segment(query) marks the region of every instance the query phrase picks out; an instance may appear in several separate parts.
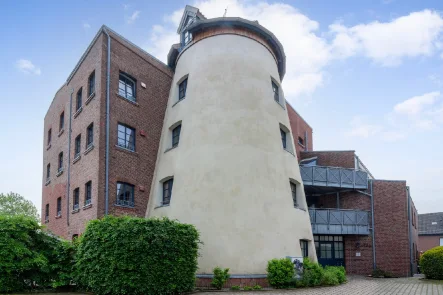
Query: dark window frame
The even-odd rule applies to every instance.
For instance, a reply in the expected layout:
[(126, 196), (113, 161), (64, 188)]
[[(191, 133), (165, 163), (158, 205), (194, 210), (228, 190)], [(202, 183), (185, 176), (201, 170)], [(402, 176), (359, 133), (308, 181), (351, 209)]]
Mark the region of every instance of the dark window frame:
[(51, 171), (50, 167), (50, 163), (48, 163), (46, 167), (46, 179), (49, 180), (50, 178), (50, 169)]
[(163, 181), (162, 186), (162, 205), (169, 205), (172, 197), (172, 193), (173, 185), (174, 178), (170, 178), (170, 179)]
[(52, 128), (49, 128), (48, 132), (47, 145), (50, 145), (52, 140)]
[(93, 123), (91, 123), (87, 128), (86, 144), (86, 148), (90, 147), (93, 143)]
[(172, 147), (177, 147), (179, 145), (181, 130), (181, 124), (178, 124), (172, 131)]
[(89, 75), (88, 80), (88, 97), (90, 97), (94, 92), (95, 94), (95, 70)]
[(80, 199), (80, 191), (79, 187), (78, 187), (74, 189), (73, 194), (73, 210), (77, 210), (79, 209)]
[(60, 196), (58, 199), (57, 197), (57, 217), (61, 216), (62, 204), (62, 202), (61, 204), (62, 200)]
[(88, 181), (85, 185), (85, 206), (90, 205), (92, 202), (92, 181)]
[(49, 222), (49, 217), (50, 211), (49, 213), (50, 208), (49, 204), (46, 204), (45, 209), (45, 223)]
[(279, 103), (280, 103), (279, 86), (272, 80), (271, 79), (271, 83), (274, 96), (274, 100)]
[[(119, 72), (119, 78), (118, 91), (119, 95), (131, 101), (136, 102), (136, 93), (137, 93), (136, 89), (137, 83), (136, 79), (129, 75), (123, 72)], [(128, 89), (131, 89), (133, 95), (129, 94), (129, 93)], [(120, 84), (123, 84), (123, 88), (121, 87), (122, 85)]]
[(298, 136), (298, 142), (299, 144), (304, 146), (304, 139), (302, 137)]
[(298, 205), (297, 198), (297, 184), (293, 183), (295, 182), (290, 181), (291, 194), (293, 201), (294, 207), (298, 207), (299, 203)]
[(135, 207), (135, 186), (129, 183), (125, 182), (117, 182), (116, 189), (117, 189), (116, 204), (116, 205), (120, 206), (129, 207)]
[(82, 105), (82, 87), (77, 91), (76, 100), (76, 111), (79, 111), (81, 109)]
[(79, 134), (75, 139), (74, 157), (75, 158), (79, 157), (81, 153), (81, 134)]
[(186, 95), (188, 79), (188, 77), (187, 76), (184, 80), (179, 83), (179, 98), (178, 96), (179, 101), (185, 99)]
[(287, 134), (281, 127), (280, 129), (281, 137), (283, 147), (286, 151), (287, 147)]
[(59, 132), (64, 129), (64, 111), (60, 114), (59, 119)]
[(63, 169), (63, 152), (60, 152), (58, 156), (58, 172), (62, 171)]
[(309, 257), (308, 245), (308, 241), (306, 240), (300, 240), (301, 253), (303, 258), (308, 257)]
[[(117, 145), (128, 150), (135, 152), (136, 148), (136, 129), (129, 126), (125, 124), (119, 123), (118, 122), (117, 131)], [(131, 139), (131, 134), (127, 134), (129, 129), (133, 135), (132, 138), (132, 142)], [(120, 127), (124, 128), (124, 132), (120, 130)], [(121, 133), (124, 133), (124, 137), (121, 136)], [(125, 142), (123, 143), (125, 144), (121, 144), (121, 141)]]

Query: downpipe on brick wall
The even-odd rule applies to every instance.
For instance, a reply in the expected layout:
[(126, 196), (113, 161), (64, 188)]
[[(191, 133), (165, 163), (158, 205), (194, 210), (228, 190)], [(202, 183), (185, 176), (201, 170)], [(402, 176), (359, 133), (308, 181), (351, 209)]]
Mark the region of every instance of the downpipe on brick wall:
[(67, 178), (67, 190), (66, 194), (67, 196), (67, 226), (69, 226), (69, 215), (70, 201), (69, 203), (70, 197), (70, 175), (71, 155), (71, 137), (72, 129), (71, 131), (72, 117), (72, 98), (74, 90), (72, 87), (70, 95), (69, 117), (69, 121), (68, 140), (68, 157)]
[(109, 116), (110, 112), (110, 99), (109, 95), (110, 85), (110, 66), (111, 54), (110, 50), (111, 46), (111, 39), (105, 27), (103, 30), (107, 37), (108, 44), (107, 49), (107, 62), (106, 85), (106, 154), (105, 159), (106, 157), (105, 164), (105, 216), (108, 215), (109, 188), (109, 140), (110, 120)]

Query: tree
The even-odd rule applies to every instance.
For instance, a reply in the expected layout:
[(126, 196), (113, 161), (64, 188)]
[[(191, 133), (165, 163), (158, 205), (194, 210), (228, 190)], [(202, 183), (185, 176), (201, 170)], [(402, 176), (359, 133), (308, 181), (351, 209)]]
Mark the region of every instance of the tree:
[(33, 218), (37, 221), (39, 221), (39, 217), (38, 212), (36, 208), (31, 201), (27, 200), (22, 196), (15, 193), (11, 192), (7, 194), (0, 193), (0, 215), (4, 215), (15, 216), (20, 215), (27, 216)]

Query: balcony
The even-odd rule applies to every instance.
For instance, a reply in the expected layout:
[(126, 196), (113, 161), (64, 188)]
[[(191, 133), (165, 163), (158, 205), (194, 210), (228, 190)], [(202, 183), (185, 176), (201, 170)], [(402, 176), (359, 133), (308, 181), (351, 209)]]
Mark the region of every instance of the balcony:
[(310, 218), (313, 234), (344, 235), (369, 235), (369, 211), (357, 210), (333, 209), (309, 209)]
[(314, 166), (300, 166), (300, 171), (304, 186), (330, 188), (330, 190), (351, 189), (360, 189), (364, 190), (368, 188), (368, 172), (352, 169), (336, 167)]

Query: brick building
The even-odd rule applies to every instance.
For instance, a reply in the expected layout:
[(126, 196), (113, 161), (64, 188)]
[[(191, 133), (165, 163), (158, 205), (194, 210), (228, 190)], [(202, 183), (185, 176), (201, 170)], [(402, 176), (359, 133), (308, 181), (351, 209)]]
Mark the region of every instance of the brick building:
[(344, 265), (349, 273), (367, 275), (376, 267), (399, 276), (409, 276), (416, 272), (416, 267), (418, 236), (418, 220), (417, 211), (410, 195), (406, 181), (386, 180), (377, 179), (373, 176), (354, 151), (317, 151), (313, 150), (312, 128), (290, 106), (288, 109), (294, 140), (299, 137), (298, 148), (301, 175), (303, 180), (305, 192), (311, 220), (318, 261), (325, 265)]
[(439, 246), (443, 246), (443, 211), (438, 213), (434, 213), (420, 214), (418, 216), (419, 230), (418, 235), (419, 233), (419, 250), (424, 252), (432, 248)]
[[(87, 221), (111, 214), (117, 215), (126, 214), (138, 216), (168, 215), (172, 211), (171, 194), (174, 175), (158, 175), (159, 159), (163, 161), (167, 173), (178, 169), (179, 156), (189, 162), (184, 168), (196, 164), (198, 160), (189, 161), (191, 152), (198, 157), (192, 144), (203, 138), (208, 145), (222, 137), (210, 141), (204, 124), (199, 138), (186, 142), (186, 137), (178, 144), (182, 122), (186, 128), (197, 121), (190, 108), (193, 94), (203, 89), (190, 84), (185, 101), (172, 108), (185, 97), (189, 75), (190, 83), (196, 83), (188, 72), (178, 73), (180, 66), (175, 67), (185, 48), (191, 53), (202, 45), (189, 49), (194, 43), (209, 44), (215, 50), (220, 48), (214, 40), (221, 38), (233, 45), (244, 44), (257, 54), (261, 52), (266, 56), (266, 65), (260, 65), (261, 59), (248, 64), (266, 72), (260, 85), (264, 90), (249, 93), (255, 100), (246, 106), (243, 113), (250, 111), (251, 124), (244, 124), (244, 118), (238, 118), (238, 127), (254, 126), (254, 133), (249, 129), (232, 129), (228, 122), (224, 122), (225, 138), (236, 139), (236, 144), (249, 148), (250, 142), (243, 143), (242, 139), (255, 140), (257, 146), (268, 147), (254, 150), (260, 160), (271, 149), (274, 159), (256, 166), (264, 171), (278, 171), (283, 176), (271, 181), (269, 177), (258, 177), (258, 168), (243, 181), (251, 181), (242, 187), (257, 187), (257, 193), (244, 193), (245, 200), (250, 195), (268, 197), (271, 193), (263, 193), (266, 188), (283, 201), (279, 205), (292, 212), (282, 215), (299, 218), (294, 224), (301, 237), (291, 237), (291, 250), (295, 255), (317, 257), (320, 263), (327, 265), (344, 265), (349, 273), (368, 275), (375, 266), (400, 276), (408, 276), (415, 272), (418, 234), (417, 213), (405, 181), (376, 180), (353, 151), (314, 151), (312, 127), (285, 100), (279, 88), (285, 69), (285, 56), (282, 48), (275, 36), (257, 23), (237, 18), (224, 18), (208, 20), (195, 8), (187, 6), (181, 25), (182, 43), (173, 45), (166, 65), (105, 26), (101, 28), (62, 87), (57, 92), (44, 119), (44, 137), (42, 199), (42, 222), (55, 234), (70, 239), (82, 234)], [(276, 203), (274, 198), (265, 211), (260, 204), (254, 212), (258, 219)], [(161, 206), (151, 203), (151, 215), (148, 204), (150, 194), (159, 199)], [(179, 182), (174, 183), (174, 202), (180, 198)], [(263, 115), (250, 107), (259, 100), (262, 106)], [(271, 122), (258, 126), (257, 113)], [(194, 107), (220, 108), (222, 99), (219, 104), (209, 106), (197, 102)], [(211, 124), (224, 117), (215, 115), (210, 118), (202, 118)], [(224, 107), (230, 108), (246, 101), (243, 97)], [(203, 176), (212, 175), (203, 171), (208, 168), (200, 164), (193, 171), (199, 169)], [(279, 248), (275, 245), (255, 249), (268, 254), (271, 247)], [(242, 83), (237, 94), (231, 87), (232, 97), (247, 89)], [(176, 214), (182, 214), (187, 207), (174, 207)], [(256, 132), (270, 137), (249, 137)], [(251, 269), (263, 269), (262, 265), (251, 264)], [(232, 165), (235, 169), (226, 175), (234, 175), (240, 167)], [(243, 157), (253, 163), (261, 162), (249, 157)], [(287, 229), (273, 227), (272, 233)], [(204, 89), (208, 97), (216, 92)], [(169, 202), (164, 206), (165, 190)], [(190, 72), (197, 62), (189, 63)], [(250, 254), (251, 250), (247, 244), (244, 251)], [(230, 69), (222, 57), (224, 69)], [(271, 123), (280, 127), (267, 129)], [(232, 77), (231, 85), (236, 84), (236, 77)], [(270, 186), (263, 186), (264, 181), (270, 181)], [(233, 184), (238, 178), (224, 182)], [(198, 78), (199, 70), (191, 74)], [(239, 192), (238, 186), (229, 192)], [(197, 186), (192, 194), (203, 188)], [(295, 175), (291, 176), (284, 175), (289, 171)], [(192, 220), (193, 214), (184, 214)], [(247, 268), (239, 263), (238, 269)], [(251, 79), (251, 83), (257, 83), (258, 79)], [(189, 172), (183, 171), (183, 179)], [(244, 237), (250, 233), (236, 235)], [(253, 278), (260, 278), (260, 272)], [(258, 235), (250, 235), (251, 240)], [(233, 247), (234, 252), (241, 247)], [(250, 163), (243, 167), (252, 167)]]

